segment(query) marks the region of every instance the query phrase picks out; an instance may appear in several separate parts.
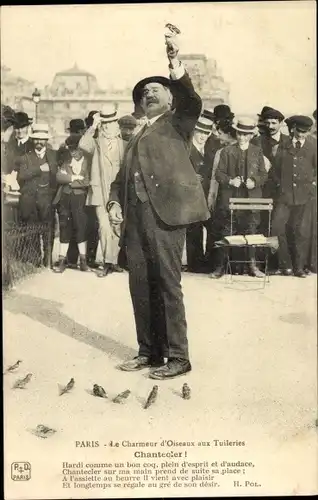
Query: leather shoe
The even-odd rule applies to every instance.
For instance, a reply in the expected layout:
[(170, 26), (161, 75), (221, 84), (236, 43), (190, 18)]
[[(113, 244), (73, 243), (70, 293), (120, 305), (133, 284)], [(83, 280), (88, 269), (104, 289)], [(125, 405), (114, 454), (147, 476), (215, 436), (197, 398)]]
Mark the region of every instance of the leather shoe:
[(106, 277), (107, 276), (112, 273), (112, 268), (111, 264), (105, 264), (102, 271), (101, 271), (96, 275), (100, 278)]
[(292, 269), (282, 269), (281, 271), (281, 275), (286, 276), (292, 276), (293, 274), (293, 273)]
[(249, 275), (255, 277), (260, 278), (264, 278), (264, 273), (256, 266), (250, 266), (249, 271)]
[(120, 365), (119, 368), (124, 371), (137, 371), (151, 366), (150, 359), (149, 357), (145, 356), (138, 356), (130, 360), (129, 360)]
[(224, 271), (223, 267), (220, 267), (216, 268), (214, 272), (211, 275), (210, 273), (210, 278), (214, 279), (218, 279), (222, 277), (224, 275)]
[(177, 357), (172, 359), (168, 360), (167, 364), (160, 368), (154, 370), (149, 373), (149, 378), (159, 380), (163, 380), (175, 378), (179, 376), (183, 375), (192, 370), (191, 363), (187, 360), (179, 360)]
[(306, 278), (307, 276), (307, 275), (303, 269), (299, 269), (295, 271), (295, 276), (301, 278)]

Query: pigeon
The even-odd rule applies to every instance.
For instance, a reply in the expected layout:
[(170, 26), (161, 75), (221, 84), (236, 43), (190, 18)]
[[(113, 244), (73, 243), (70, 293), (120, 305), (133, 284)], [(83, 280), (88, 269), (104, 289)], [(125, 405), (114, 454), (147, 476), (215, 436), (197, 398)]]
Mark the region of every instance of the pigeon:
[(191, 398), (191, 391), (187, 383), (184, 383), (182, 389), (182, 395), (183, 399), (187, 399), (187, 400)]
[(18, 380), (14, 383), (13, 388), (18, 388), (23, 389), (26, 385), (31, 379), (32, 377), (32, 373), (28, 373), (25, 377), (26, 378), (20, 379)]
[(117, 395), (112, 401), (115, 403), (120, 403), (124, 402), (125, 399), (127, 399), (131, 392), (130, 390), (125, 390), (125, 391)]
[(21, 362), (22, 364), (22, 360), (18, 360), (15, 364), (12, 365), (7, 368), (6, 372), (12, 372), (16, 371), (20, 364)]
[(93, 392), (94, 396), (103, 398), (107, 398), (107, 396), (106, 392), (103, 387), (98, 385), (99, 384), (94, 384), (93, 388)]
[(170, 23), (167, 23), (165, 26), (165, 28), (168, 28), (173, 35), (176, 35), (181, 34), (181, 31), (174, 25)]
[(48, 427), (42, 424), (38, 424), (36, 428), (37, 429), (30, 431), (37, 436), (42, 438), (46, 438), (53, 435), (56, 431), (57, 430)]
[(158, 386), (156, 385), (154, 385), (150, 393), (144, 406), (144, 409), (146, 409), (148, 408), (156, 401), (158, 392)]
[(74, 378), (71, 378), (67, 385), (60, 390), (60, 395), (62, 395), (68, 392), (73, 388), (75, 383)]

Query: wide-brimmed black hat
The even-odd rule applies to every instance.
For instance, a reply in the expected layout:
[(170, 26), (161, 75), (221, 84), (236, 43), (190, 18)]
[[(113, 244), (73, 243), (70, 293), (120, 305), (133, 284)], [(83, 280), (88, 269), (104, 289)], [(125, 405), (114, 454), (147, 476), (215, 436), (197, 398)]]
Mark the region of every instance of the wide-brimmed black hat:
[(85, 125), (84, 121), (81, 119), (73, 119), (71, 120), (70, 120), (68, 129), (67, 130), (71, 133), (75, 134), (82, 130), (86, 128)]
[(139, 104), (142, 97), (142, 91), (145, 86), (146, 85), (150, 83), (159, 83), (165, 87), (171, 89), (172, 85), (172, 80), (169, 79), (165, 77), (159, 76), (153, 76), (142, 79), (135, 86), (132, 93), (133, 100), (136, 106), (137, 105)]
[(15, 129), (23, 128), (28, 126), (32, 123), (33, 119), (31, 118), (29, 118), (28, 114), (24, 112), (16, 112), (14, 117), (14, 121), (13, 125)]
[(313, 112), (313, 116), (314, 120), (317, 120), (317, 110), (316, 110)]
[(279, 121), (283, 121), (285, 118), (283, 114), (280, 111), (270, 107), (266, 106), (265, 106), (262, 111), (260, 115), (259, 115), (262, 120), (269, 119), (278, 119)]
[(225, 104), (221, 104), (216, 106), (215, 105), (213, 113), (214, 115), (214, 120), (217, 121), (223, 119), (230, 119), (234, 118), (234, 114), (231, 110), (230, 106), (229, 106)]

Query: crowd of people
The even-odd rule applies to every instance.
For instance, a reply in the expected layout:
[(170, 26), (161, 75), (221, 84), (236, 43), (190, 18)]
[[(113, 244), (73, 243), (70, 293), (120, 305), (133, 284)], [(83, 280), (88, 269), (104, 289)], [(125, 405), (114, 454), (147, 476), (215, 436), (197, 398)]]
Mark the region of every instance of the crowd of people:
[[(215, 243), (233, 230), (233, 234), (267, 234), (268, 222), (264, 214), (254, 210), (237, 212), (230, 228), (229, 198), (271, 198), (274, 204), (272, 234), (278, 238), (279, 248), (271, 263), (272, 271), (281, 275), (305, 278), (308, 272), (316, 272), (316, 110), (311, 116), (295, 115), (287, 118), (278, 110), (265, 105), (258, 115), (258, 121), (248, 117), (237, 117), (226, 103), (218, 105), (212, 110), (202, 108), (202, 102), (178, 56), (178, 47), (171, 38), (166, 43), (170, 77), (148, 77), (137, 83), (132, 94), (135, 109), (131, 115), (119, 117), (115, 106), (110, 104), (99, 110), (92, 110), (85, 119), (75, 118), (70, 122), (69, 136), (56, 152), (50, 145), (49, 126), (45, 123), (33, 123), (25, 112), (2, 108), (2, 185), (5, 196), (18, 187), (18, 221), (23, 224), (42, 223), (42, 253), (39, 234), (37, 247), (39, 264), (51, 265), (55, 272), (62, 273), (69, 267), (79, 267), (83, 272), (100, 267), (96, 276), (103, 277), (126, 268), (129, 273), (129, 286), (134, 312), (139, 350), (136, 358), (123, 363), (121, 370), (134, 371), (149, 367), (151, 378), (161, 380), (181, 375), (191, 370), (188, 348), (187, 329), (181, 284), (181, 271), (206, 272), (215, 280), (224, 274), (224, 253)], [(250, 249), (247, 272), (256, 279), (263, 276), (254, 249)], [(51, 262), (56, 213), (59, 221), (59, 257), (57, 262)], [(102, 255), (102, 266), (95, 260), (99, 241)]]
[[(270, 258), (270, 270), (278, 274), (304, 276), (309, 272), (316, 272), (316, 110), (312, 117), (295, 115), (287, 118), (278, 110), (265, 105), (258, 116), (258, 123), (247, 117), (236, 118), (228, 105), (220, 104), (212, 110), (203, 108), (192, 135), (189, 153), (191, 162), (204, 191), (210, 215), (206, 221), (191, 224), (187, 227), (183, 258), (183, 271), (209, 273), (212, 278), (221, 277), (225, 271), (223, 250), (215, 247), (215, 242), (230, 234), (229, 198), (273, 198), (275, 208), (271, 234), (278, 236), (280, 248), (277, 255)], [(17, 220), (24, 224), (43, 223), (42, 241), (42, 256), (39, 237), (31, 242), (37, 249), (37, 264), (47, 266), (51, 261), (52, 250), (57, 214), (60, 240), (59, 260), (54, 267), (55, 272), (64, 272), (67, 267), (77, 268), (79, 262), (80, 270), (99, 269), (97, 276), (104, 277), (113, 272), (122, 272), (126, 260), (118, 245), (119, 233), (110, 223), (107, 206), (111, 185), (120, 167), (129, 140), (144, 126), (145, 117), (138, 111), (118, 118), (115, 106), (109, 105), (98, 111), (92, 110), (84, 120), (75, 118), (70, 121), (67, 138), (57, 151), (51, 148), (48, 124), (33, 123), (26, 113), (2, 106), (2, 182), (4, 195), (19, 195)], [(234, 234), (268, 234), (268, 214), (252, 212), (238, 213), (234, 221)], [(263, 272), (257, 267), (255, 256), (250, 248), (250, 265), (248, 271), (252, 276), (261, 277)], [(95, 262), (99, 241), (101, 248), (103, 263)], [(11, 218), (8, 209), (4, 217)]]

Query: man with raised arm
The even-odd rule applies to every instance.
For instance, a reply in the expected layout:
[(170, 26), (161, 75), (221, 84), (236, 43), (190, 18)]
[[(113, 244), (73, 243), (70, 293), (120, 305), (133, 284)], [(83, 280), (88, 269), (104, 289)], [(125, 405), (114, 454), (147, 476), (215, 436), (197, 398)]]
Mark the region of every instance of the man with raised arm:
[(191, 371), (188, 348), (187, 329), (181, 284), (181, 261), (187, 224), (207, 220), (209, 214), (202, 188), (189, 158), (189, 152), (194, 128), (201, 111), (201, 99), (196, 93), (189, 77), (178, 58), (178, 46), (171, 40), (166, 42), (170, 73), (170, 79), (159, 76), (145, 78), (137, 83), (133, 91), (133, 99), (136, 107), (141, 107), (147, 118), (146, 124), (127, 145), (122, 166), (111, 188), (108, 208), (111, 221), (115, 227), (121, 224), (121, 243), (126, 249), (129, 274), (129, 283), (134, 312), (139, 349), (137, 357), (121, 365), (121, 370), (130, 371), (151, 368), (149, 377), (160, 380), (173, 378)]

